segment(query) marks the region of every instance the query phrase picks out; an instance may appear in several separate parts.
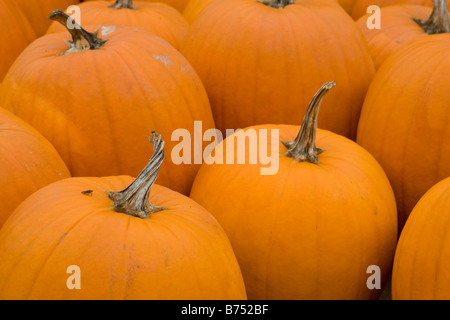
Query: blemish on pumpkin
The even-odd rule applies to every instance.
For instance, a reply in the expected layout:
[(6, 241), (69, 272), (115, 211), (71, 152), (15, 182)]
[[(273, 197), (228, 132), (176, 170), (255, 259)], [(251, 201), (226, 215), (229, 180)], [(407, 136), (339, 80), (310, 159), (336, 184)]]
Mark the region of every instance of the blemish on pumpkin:
[(101, 26), (101, 35), (104, 37), (112, 33), (116, 30), (116, 26)]
[(82, 191), (80, 192), (84, 195), (91, 196), (93, 195), (93, 190), (84, 190), (86, 191)]
[(58, 244), (59, 245), (64, 239), (68, 234), (68, 232), (67, 232), (63, 234), (58, 241), (57, 245)]
[(166, 66), (170, 65), (174, 65), (174, 64), (169, 58), (169, 54), (167, 53), (165, 53), (164, 56), (155, 54), (152, 55), (155, 60), (159, 60)]

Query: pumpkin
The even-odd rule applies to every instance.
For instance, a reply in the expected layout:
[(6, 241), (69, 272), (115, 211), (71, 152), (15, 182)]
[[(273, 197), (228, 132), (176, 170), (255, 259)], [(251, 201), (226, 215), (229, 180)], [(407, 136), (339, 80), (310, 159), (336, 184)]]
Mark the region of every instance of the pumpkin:
[(11, 65), (20, 54), (27, 46), (30, 43), (36, 38), (36, 35), (30, 24), (21, 11), (16, 8), (15, 6), (10, 4), (7, 0), (0, 0), (0, 43), (3, 43), (0, 47), (0, 83), (11, 66)]
[[(124, 26), (110, 27), (98, 30), (98, 34), (90, 33), (79, 26), (72, 29), (73, 42), (66, 44), (67, 32), (46, 35), (32, 43), (16, 62), (2, 84), (1, 104), (33, 126), (53, 144), (64, 160), (73, 176), (92, 176), (127, 175), (136, 176), (147, 160), (148, 145), (134, 139), (154, 128), (168, 137), (177, 129), (186, 130), (194, 136), (194, 121), (200, 121), (204, 130), (215, 128), (207, 95), (200, 79), (189, 63), (180, 53), (161, 38), (133, 27)], [(160, 175), (160, 183), (177, 191), (188, 194), (200, 164), (176, 163), (170, 160), (164, 163)], [(65, 25), (69, 16), (57, 9), (51, 16)], [(202, 152), (201, 144), (192, 146), (192, 153)], [(170, 141), (167, 144), (171, 151), (178, 141)]]
[[(295, 299), (375, 299), (379, 297), (391, 268), (397, 237), (397, 221), (395, 200), (392, 189), (382, 168), (368, 152), (351, 140), (326, 130), (317, 129), (318, 110), (325, 93), (333, 87), (333, 82), (324, 85), (314, 97), (307, 110), (301, 127), (290, 125), (264, 125), (252, 126), (234, 133), (217, 145), (199, 171), (192, 188), (191, 197), (215, 216), (229, 237), (242, 271), (249, 299), (272, 299), (276, 300)], [(269, 165), (260, 159), (252, 163), (250, 159), (256, 154), (261, 155), (275, 154), (271, 159), (279, 162), (278, 169), (269, 174), (261, 172)], [(374, 264), (380, 268), (380, 287), (369, 289), (367, 269)], [(219, 162), (221, 153), (225, 160)]]
[(190, 0), (183, 11), (183, 15), (186, 20), (190, 23), (191, 23), (196, 20), (196, 19), (200, 13), (212, 0)]
[(433, 0), (356, 0), (351, 15), (355, 21), (356, 20), (363, 16), (367, 13), (367, 8), (372, 5), (380, 6), (380, 8), (395, 5), (405, 5), (403, 4), (418, 5), (432, 7), (433, 5)]
[[(106, 1), (94, 1), (80, 4), (79, 6), (82, 23), (86, 25), (97, 25), (101, 24), (105, 26), (114, 25), (128, 25), (138, 27), (163, 38), (176, 48), (179, 48), (186, 35), (189, 26), (187, 22), (179, 12), (173, 8), (163, 3), (148, 3), (140, 1), (122, 0), (117, 0), (116, 2)], [(64, 26), (55, 21), (49, 27), (48, 33), (60, 32), (66, 30)]]
[(0, 187), (2, 191), (0, 195), (1, 208), (0, 209), (0, 228), (17, 206), (30, 195), (34, 192), (50, 183), (61, 179), (71, 177), (65, 164), (55, 149), (44, 137), (18, 117), (0, 107), (0, 169), (1, 173), (0, 178)]
[[(189, 0), (140, 0), (140, 1), (153, 3), (154, 2), (164, 3), (167, 4), (176, 9), (181, 13), (184, 9), (187, 4), (188, 4)], [(81, 2), (84, 2), (95, 1), (97, 0), (81, 0)]]
[(51, 22), (47, 18), (52, 11), (56, 9), (66, 10), (70, 6), (79, 4), (79, 0), (41, 0), (37, 1), (23, 0), (3, 0), (20, 9), (31, 24), (37, 36), (41, 36), (44, 35)]
[(450, 175), (450, 163), (447, 158), (450, 153), (450, 137), (448, 104), (450, 100), (450, 91), (448, 87), (450, 71), (450, 60), (446, 58), (450, 53), (450, 34), (446, 33), (419, 38), (400, 48), (387, 59), (380, 68), (371, 84), (364, 103), (358, 128), (357, 142), (371, 153), (383, 167), (391, 182), (396, 197), (399, 214), (399, 227), (402, 228), (410, 212), (423, 194), (436, 183)]
[[(134, 181), (128, 176), (68, 178), (44, 187), (25, 200), (16, 210), (0, 232), (0, 299), (99, 299), (112, 300), (121, 299), (174, 300), (221, 299), (234, 300), (247, 299), (241, 273), (228, 238), (216, 219), (208, 212), (189, 198), (167, 188), (154, 184), (164, 157), (164, 143), (159, 135), (155, 133), (150, 138), (154, 145), (154, 153), (148, 164)], [(67, 269), (74, 265), (79, 271), (78, 290), (67, 284), (78, 285), (75, 278), (71, 284)]]
[(400, 6), (389, 6), (380, 9), (380, 15), (382, 18), (382, 29), (367, 29), (367, 23), (368, 15), (362, 17), (356, 22), (369, 45), (369, 49), (373, 60), (377, 69), (378, 69), (386, 58), (400, 47), (417, 38), (426, 36), (430, 34), (436, 34), (444, 32), (450, 32), (450, 24), (448, 16), (448, 8), (445, 0), (435, 0), (435, 10), (425, 6), (406, 5)]
[(351, 13), (356, 1), (358, 0), (336, 0), (346, 12), (350, 14)]
[(361, 106), (368, 86), (374, 74), (374, 67), (364, 39), (350, 18), (335, 1), (315, 0), (307, 0), (299, 2), (285, 1), (228, 0), (211, 2), (200, 14), (191, 26), (188, 36), (181, 49), (182, 54), (188, 59), (201, 78), (207, 91), (217, 128), (225, 135), (226, 129), (236, 129), (258, 124), (273, 123), (295, 124), (296, 119), (301, 118), (309, 99), (322, 84), (330, 79), (335, 79), (343, 87), (331, 93), (328, 102), (334, 104), (335, 108), (326, 108), (320, 120), (320, 127), (354, 139)]
[(448, 276), (448, 271), (450, 267), (450, 241), (449, 237), (450, 223), (450, 177), (447, 177), (430, 188), (420, 199), (412, 211), (401, 234), (395, 255), (392, 279), (392, 298), (396, 300), (450, 300), (450, 280)]

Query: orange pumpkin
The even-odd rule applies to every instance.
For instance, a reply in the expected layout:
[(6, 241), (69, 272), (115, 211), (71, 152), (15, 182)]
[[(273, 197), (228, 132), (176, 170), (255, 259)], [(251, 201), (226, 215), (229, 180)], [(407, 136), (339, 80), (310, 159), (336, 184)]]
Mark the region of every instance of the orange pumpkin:
[[(73, 28), (74, 41), (68, 46), (66, 32), (46, 35), (31, 44), (12, 68), (2, 85), (0, 104), (31, 124), (53, 144), (65, 161), (73, 176), (102, 176), (128, 174), (135, 177), (146, 162), (149, 148), (146, 144), (134, 139), (155, 128), (162, 134), (170, 137), (175, 129), (187, 129), (194, 137), (194, 120), (202, 121), (203, 130), (215, 128), (207, 96), (201, 81), (187, 60), (175, 49), (160, 38), (138, 29), (126, 26), (99, 30), (99, 38), (83, 29)], [(187, 195), (200, 164), (178, 164), (170, 160), (164, 163), (160, 177), (160, 183)], [(55, 19), (68, 19), (67, 15), (59, 11), (51, 16)], [(170, 140), (168, 146), (170, 150), (179, 142)]]
[[(20, 205), (0, 232), (0, 299), (103, 299), (107, 300), (126, 299), (165, 299), (176, 300), (217, 299), (234, 300), (246, 299), (245, 289), (240, 270), (228, 238), (221, 227), (210, 213), (187, 197), (161, 186), (153, 185), (164, 157), (164, 144), (159, 135), (153, 133), (151, 140), (154, 144), (154, 154), (147, 166), (133, 182), (130, 176), (121, 176), (97, 178), (68, 178), (52, 184), (36, 192)], [(73, 266), (79, 270), (79, 278), (72, 281), (67, 269)], [(103, 192), (106, 190), (124, 190), (117, 192)]]
[(396, 300), (450, 300), (450, 280), (448, 276), (448, 271), (450, 267), (450, 176), (436, 184), (422, 196), (411, 213), (401, 234), (395, 255), (392, 279), (392, 298)]
[(51, 22), (47, 19), (49, 15), (52, 11), (56, 9), (65, 10), (70, 6), (79, 4), (79, 0), (41, 0), (37, 1), (23, 0), (1, 0), (8, 2), (22, 11), (25, 16), (31, 24), (37, 36), (41, 36), (44, 35)]
[(336, 0), (342, 7), (346, 12), (350, 14), (352, 11), (356, 1), (358, 0)]
[[(139, 0), (141, 1), (153, 3), (151, 2), (158, 2), (167, 4), (176, 9), (181, 13), (182, 12), (189, 1), (190, 0)], [(81, 2), (84, 2), (95, 1), (97, 0), (81, 0)]]
[(436, 34), (444, 32), (450, 32), (450, 25), (446, 0), (437, 0), (435, 3), (435, 10), (425, 6), (406, 5), (398, 6), (389, 6), (380, 9), (380, 15), (382, 18), (382, 28), (378, 29), (368, 29), (367, 24), (367, 20), (370, 14), (364, 16), (357, 20), (357, 24), (368, 43), (371, 55), (377, 69), (378, 69), (388, 56), (394, 52), (400, 47), (415, 39), (426, 36), (430, 34)]
[(360, 110), (368, 86), (374, 74), (374, 67), (364, 39), (352, 20), (337, 3), (327, 0), (306, 0), (277, 7), (279, 1), (272, 1), (268, 5), (256, 0), (229, 0), (211, 2), (201, 13), (191, 26), (190, 31), (181, 51), (199, 74), (207, 90), (217, 127), (225, 134), (225, 129), (235, 129), (257, 124), (274, 123), (294, 124), (301, 117), (310, 98), (321, 85), (330, 79), (334, 79), (341, 84), (341, 88), (331, 93), (327, 103), (333, 104), (335, 108), (325, 108), (320, 121), (320, 127), (354, 139)]
[(401, 6), (390, 6), (381, 8), (380, 15), (382, 18), (382, 28), (378, 29), (369, 29), (367, 26), (367, 20), (371, 14), (367, 14), (356, 21), (357, 24), (367, 41), (371, 55), (377, 69), (379, 69), (381, 65), (387, 58), (391, 54), (400, 47), (417, 38), (427, 36), (424, 31), (412, 18), (426, 19), (431, 13), (431, 8), (425, 6), (409, 5), (403, 5)]
[(213, 1), (214, 0), (190, 0), (183, 11), (183, 15), (185, 18), (189, 23), (193, 23), (196, 19), (200, 13), (209, 3)]
[[(375, 299), (379, 297), (392, 265), (397, 236), (397, 219), (394, 195), (388, 180), (381, 167), (370, 154), (354, 142), (344, 137), (325, 130), (317, 129), (318, 109), (325, 93), (332, 87), (334, 83), (327, 83), (315, 96), (308, 109), (301, 127), (289, 125), (268, 125), (252, 126), (229, 136), (215, 147), (211, 157), (224, 154), (224, 164), (212, 161), (203, 164), (194, 182), (191, 197), (215, 216), (229, 237), (242, 271), (249, 299)], [(261, 175), (261, 169), (269, 166), (261, 161), (250, 163), (252, 148), (254, 153), (266, 155), (273, 153), (279, 161), (278, 170), (269, 175)], [(368, 289), (368, 268), (373, 265), (380, 266), (380, 289)], [(244, 163), (238, 164), (243, 149), (246, 153)], [(278, 136), (283, 141), (289, 141), (279, 145)]]
[(22, 120), (4, 109), (0, 108), (0, 189), (2, 190), (0, 194), (0, 228), (17, 206), (27, 197), (39, 189), (53, 182), (70, 176), (69, 172), (65, 164), (53, 146), (40, 134)]
[(431, 186), (450, 175), (450, 162), (448, 158), (450, 151), (450, 134), (448, 105), (450, 100), (450, 91), (448, 87), (450, 80), (450, 34), (438, 34), (417, 39), (393, 53), (383, 64), (378, 71), (369, 89), (362, 111), (358, 129), (357, 142), (371, 153), (383, 167), (390, 180), (396, 196), (399, 215), (399, 228), (401, 229), (418, 200)]
[[(84, 25), (102, 25), (106, 26), (115, 25), (128, 25), (138, 27), (157, 35), (163, 38), (176, 48), (179, 48), (187, 33), (189, 26), (187, 22), (179, 12), (173, 8), (163, 3), (148, 3), (141, 1), (119, 0), (115, 2), (109, 1), (92, 1), (85, 3), (79, 5), (81, 20)], [(47, 33), (61, 32), (67, 29), (56, 21), (51, 24)]]
[(380, 7), (385, 7), (395, 5), (402, 5), (406, 4), (415, 5), (421, 5), (431, 7), (433, 6), (433, 0), (356, 0), (351, 15), (355, 21), (367, 13), (367, 8), (372, 5), (376, 5)]
[(15, 60), (26, 47), (30, 43), (37, 37), (34, 31), (26, 18), (22, 13), (22, 12), (12, 5), (6, 0), (0, 0), (0, 43), (2, 44), (0, 47), (0, 83)]

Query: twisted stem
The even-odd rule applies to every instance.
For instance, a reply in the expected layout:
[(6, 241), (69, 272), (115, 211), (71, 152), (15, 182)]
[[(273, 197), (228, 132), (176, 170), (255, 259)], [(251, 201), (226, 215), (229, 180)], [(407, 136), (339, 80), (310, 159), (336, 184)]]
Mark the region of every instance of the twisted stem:
[(149, 195), (152, 187), (157, 177), (165, 155), (164, 152), (164, 142), (161, 138), (161, 135), (153, 132), (149, 139), (155, 148), (152, 156), (148, 163), (135, 180), (125, 189), (119, 192), (106, 192), (108, 196), (113, 202), (112, 206), (114, 210), (120, 212), (133, 216), (142, 218), (146, 218), (151, 214), (163, 210), (164, 208), (152, 205), (149, 200)]

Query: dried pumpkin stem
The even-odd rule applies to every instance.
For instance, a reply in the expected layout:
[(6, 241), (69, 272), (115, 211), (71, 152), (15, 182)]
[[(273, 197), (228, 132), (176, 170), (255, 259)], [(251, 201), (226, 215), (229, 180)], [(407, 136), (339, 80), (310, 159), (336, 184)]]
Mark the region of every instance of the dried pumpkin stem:
[(427, 34), (431, 34), (450, 33), (450, 21), (447, 0), (433, 0), (433, 8), (432, 12), (430, 16), (427, 20), (413, 19)]
[(287, 149), (285, 155), (301, 162), (306, 161), (315, 164), (319, 164), (318, 156), (323, 150), (316, 147), (315, 143), (316, 141), (317, 122), (320, 106), (325, 95), (331, 88), (335, 86), (335, 81), (331, 82), (328, 82), (322, 86), (312, 99), (307, 109), (299, 132), (295, 140), (286, 142), (282, 140), (282, 142)]
[(119, 9), (130, 9), (135, 10), (135, 9), (133, 5), (133, 1), (131, 0), (116, 0), (116, 1), (113, 5), (109, 6), (110, 8)]
[(293, 0), (256, 0), (261, 3), (269, 6), (275, 8), (283, 8), (288, 5), (293, 4), (296, 2)]
[(97, 37), (97, 31), (90, 33), (85, 30), (75, 21), (69, 16), (65, 13), (60, 10), (54, 10), (48, 18), (58, 22), (65, 26), (70, 33), (72, 37), (72, 41), (69, 41), (71, 48), (65, 52), (60, 55), (62, 55), (88, 50), (93, 50), (101, 48), (108, 39), (101, 39)]
[(161, 138), (161, 135), (153, 132), (149, 139), (155, 148), (152, 156), (147, 165), (132, 183), (125, 189), (119, 192), (107, 192), (108, 197), (113, 201), (113, 210), (133, 216), (142, 218), (146, 218), (151, 214), (162, 210), (165, 208), (154, 206), (149, 202), (149, 195), (152, 187), (158, 175), (162, 163), (164, 159), (164, 142)]

